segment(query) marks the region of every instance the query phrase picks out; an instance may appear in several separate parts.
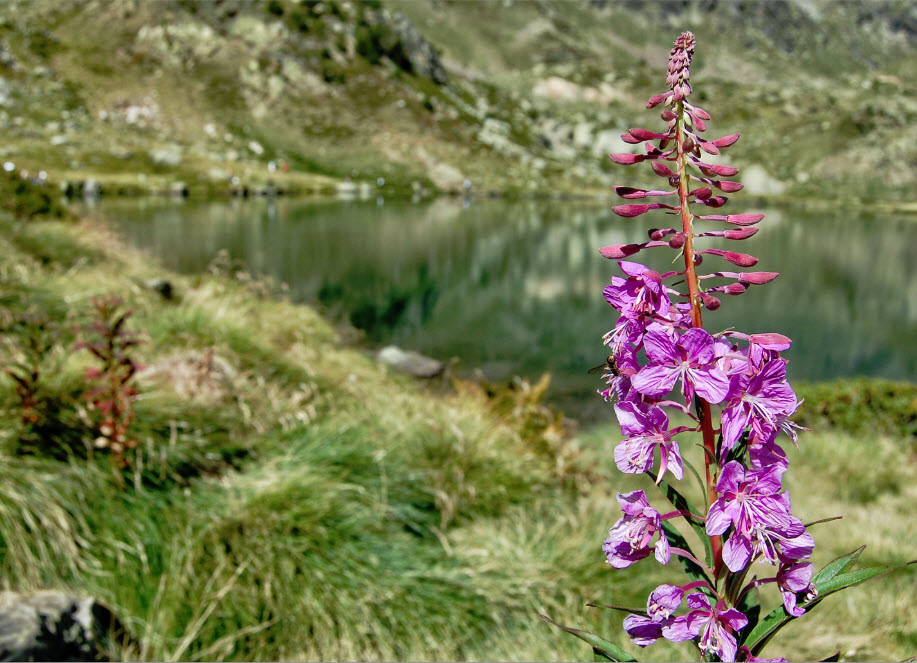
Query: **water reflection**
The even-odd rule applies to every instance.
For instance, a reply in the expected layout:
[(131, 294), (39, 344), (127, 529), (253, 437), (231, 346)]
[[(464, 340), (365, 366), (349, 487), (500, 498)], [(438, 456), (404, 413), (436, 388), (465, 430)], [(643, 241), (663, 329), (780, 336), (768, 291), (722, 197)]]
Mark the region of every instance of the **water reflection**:
[[(601, 290), (618, 268), (596, 252), (601, 245), (644, 241), (648, 224), (667, 225), (667, 216), (624, 220), (613, 215), (605, 204), (529, 201), (475, 200), (470, 206), (449, 198), (416, 205), (406, 201), (300, 201), (282, 199), (180, 204), (166, 201), (104, 201), (101, 210), (127, 239), (159, 256), (167, 266), (185, 272), (201, 271), (221, 248), (256, 270), (287, 282), (294, 299), (317, 302), (348, 318), (378, 344), (391, 342), (443, 359), (460, 357), (460, 368), (480, 367), (489, 378), (500, 379), (515, 373), (535, 377), (545, 370), (554, 373), (553, 396), (566, 410), (588, 420), (603, 406), (593, 394), (598, 381), (585, 372), (604, 358), (601, 336), (614, 322), (615, 312), (603, 301)], [(745, 332), (778, 331), (795, 339), (787, 354), (791, 379), (819, 380), (851, 375), (871, 375), (913, 380), (917, 375), (917, 224), (912, 219), (771, 209), (756, 238), (727, 248), (751, 252), (761, 259), (757, 269), (782, 272), (778, 280), (738, 297), (728, 297), (720, 310), (704, 315), (710, 330), (732, 326)], [(672, 251), (659, 250), (639, 255), (657, 269), (671, 269)], [(727, 269), (732, 266), (709, 256), (705, 269)]]

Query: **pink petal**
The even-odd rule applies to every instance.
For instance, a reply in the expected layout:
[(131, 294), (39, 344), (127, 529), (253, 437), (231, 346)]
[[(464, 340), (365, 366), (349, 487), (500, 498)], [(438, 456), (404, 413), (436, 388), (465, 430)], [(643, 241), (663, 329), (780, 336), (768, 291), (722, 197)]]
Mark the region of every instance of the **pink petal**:
[(664, 101), (668, 93), (663, 93), (665, 94), (656, 95), (652, 97), (647, 101), (646, 108), (652, 108)]
[(763, 214), (750, 214), (728, 215), (725, 220), (726, 222), (734, 225), (745, 226), (754, 225), (763, 219), (765, 215)]
[(733, 240), (741, 240), (749, 238), (758, 232), (760, 228), (752, 227), (748, 227), (746, 228), (726, 230), (723, 234), (725, 238)]
[(706, 174), (711, 174), (719, 176), (731, 176), (738, 173), (739, 169), (731, 166), (716, 164), (708, 164), (700, 162), (696, 162), (695, 164), (700, 170)]
[(736, 215), (712, 215), (698, 216), (697, 218), (714, 221), (723, 221), (734, 225), (743, 226), (748, 226), (756, 224), (764, 218), (765, 214), (740, 214)]
[(766, 349), (781, 351), (788, 349), (792, 343), (791, 339), (778, 333), (761, 333), (759, 334), (753, 334), (748, 337), (749, 341), (758, 345)]
[(715, 196), (707, 198), (698, 201), (710, 207), (719, 208), (726, 204), (729, 199), (724, 196)]
[(659, 203), (653, 203), (651, 204), (633, 204), (613, 206), (611, 210), (620, 216), (627, 218), (638, 216), (652, 209), (659, 209), (661, 208), (674, 210), (678, 208)]
[(640, 141), (644, 141), (658, 139), (667, 138), (666, 135), (657, 133), (643, 128), (631, 128), (627, 130), (629, 134)]
[(616, 163), (620, 165), (632, 165), (636, 163), (644, 161), (646, 157), (642, 155), (638, 155), (627, 153), (618, 153), (614, 154), (609, 154), (610, 158)]
[(677, 230), (672, 228), (666, 229), (651, 229), (649, 232), (649, 236), (651, 240), (661, 240), (667, 236), (678, 232)]
[(692, 106), (692, 110), (694, 115), (704, 120), (710, 120), (711, 116), (703, 109), (699, 107)]
[(631, 144), (638, 144), (642, 141), (628, 133), (620, 135), (621, 140), (626, 143)]
[(610, 259), (621, 259), (637, 253), (644, 247), (638, 244), (627, 244), (625, 245), (614, 245), (600, 248), (599, 252), (603, 256)]
[(719, 150), (715, 143), (711, 142), (703, 141), (700, 144), (701, 149), (708, 153), (708, 154), (715, 155), (719, 154)]
[(674, 176), (677, 174), (670, 169), (664, 164), (658, 161), (654, 161), (650, 164), (653, 170), (657, 175), (664, 177), (669, 177)]
[(741, 135), (737, 133), (730, 135), (712, 141), (712, 143), (718, 147), (727, 147), (735, 143)]
[(613, 206), (612, 211), (618, 215), (627, 218), (635, 217), (645, 213), (650, 210), (650, 205), (646, 204), (627, 204), (625, 205)]
[(708, 187), (700, 187), (702, 188), (695, 189), (689, 192), (689, 195), (693, 195), (699, 199), (705, 199), (709, 198), (712, 194), (712, 190)]
[(729, 181), (722, 181), (712, 180), (711, 184), (726, 193), (733, 193), (742, 189), (744, 186), (742, 183)]
[(742, 283), (753, 284), (758, 285), (767, 283), (777, 278), (780, 273), (772, 272), (718, 272), (708, 275), (709, 277), (717, 276), (735, 279)]
[(668, 109), (664, 109), (660, 114), (661, 119), (665, 121), (670, 121), (676, 119), (677, 117), (675, 113)]
[(627, 199), (637, 199), (649, 196), (663, 196), (674, 195), (677, 191), (651, 190), (646, 190), (623, 186), (614, 186), (615, 193), (621, 197)]
[(758, 262), (757, 258), (751, 255), (716, 249), (708, 249), (696, 252), (699, 254), (708, 254), (720, 256), (726, 260), (741, 267), (749, 267), (753, 266)]

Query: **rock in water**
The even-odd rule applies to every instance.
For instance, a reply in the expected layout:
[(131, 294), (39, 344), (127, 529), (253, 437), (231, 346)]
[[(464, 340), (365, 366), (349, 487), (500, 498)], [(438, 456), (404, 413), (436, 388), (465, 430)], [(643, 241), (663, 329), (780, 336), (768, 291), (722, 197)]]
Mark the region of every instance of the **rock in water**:
[(109, 644), (112, 637), (123, 637), (123, 627), (109, 609), (92, 598), (80, 598), (54, 591), (40, 591), (30, 594), (0, 592), (0, 660), (89, 661), (109, 660)]
[(381, 349), (377, 356), (380, 361), (392, 366), (402, 372), (421, 378), (431, 378), (441, 374), (444, 368), (441, 362), (412, 351), (406, 351), (392, 345)]

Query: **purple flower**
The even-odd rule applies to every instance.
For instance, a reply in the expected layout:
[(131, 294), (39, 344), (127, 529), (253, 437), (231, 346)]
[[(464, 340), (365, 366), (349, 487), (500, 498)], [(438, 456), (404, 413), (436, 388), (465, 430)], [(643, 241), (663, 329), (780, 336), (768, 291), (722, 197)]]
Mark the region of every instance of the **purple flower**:
[(781, 472), (785, 472), (788, 468), (789, 464), (789, 460), (782, 448), (774, 442), (777, 435), (778, 431), (774, 430), (766, 440), (759, 437), (754, 433), (750, 435), (747, 443), (747, 447), (749, 455), (749, 464), (751, 469), (760, 470), (775, 465), (781, 467)]
[(756, 375), (752, 376), (742, 373), (731, 376), (729, 391), (722, 415), (722, 431), (723, 437), (722, 452), (723, 456), (736, 445), (746, 426), (751, 425), (753, 431), (761, 438), (767, 438), (771, 432), (777, 428), (777, 417), (790, 415), (797, 408), (797, 400), (795, 394), (786, 379), (786, 366), (784, 360), (777, 358), (767, 362)]
[(683, 464), (678, 443), (671, 439), (673, 432), (668, 430), (668, 417), (660, 407), (643, 405), (633, 401), (625, 401), (615, 405), (615, 411), (625, 439), (615, 448), (615, 459), (618, 469), (623, 472), (636, 474), (645, 473), (653, 467), (655, 447), (660, 448), (660, 460), (659, 481), (668, 469), (680, 481), (683, 476)]
[(813, 564), (806, 562), (800, 562), (789, 565), (782, 563), (776, 577), (777, 584), (783, 596), (784, 607), (789, 614), (795, 617), (799, 617), (806, 611), (802, 608), (797, 606), (797, 595), (802, 592), (812, 595), (815, 591), (810, 582), (813, 574)]
[(663, 624), (640, 615), (630, 614), (624, 620), (623, 625), (625, 630), (630, 636), (633, 643), (641, 647), (645, 647), (653, 643), (662, 636)]
[(684, 589), (679, 586), (664, 584), (658, 587), (650, 594), (647, 604), (647, 612), (650, 618), (656, 622), (661, 622), (669, 618), (681, 605), (684, 593)]
[(649, 505), (644, 491), (638, 490), (625, 494), (618, 494), (617, 498), (625, 514), (609, 531), (609, 538), (604, 541), (603, 549), (609, 564), (616, 568), (625, 568), (649, 555), (650, 551), (650, 543), (654, 535), (659, 532), (659, 539), (654, 549), (656, 560), (665, 565), (670, 561), (669, 543), (661, 526), (660, 514)]
[(611, 284), (604, 289), (603, 293), (607, 301), (626, 318), (651, 317), (657, 315), (664, 316), (668, 314), (671, 304), (660, 274), (639, 263), (619, 261), (619, 266), (629, 276), (626, 280), (613, 276)]
[(800, 535), (782, 540), (780, 544), (779, 559), (784, 562), (791, 562), (809, 558), (813, 552), (815, 544), (814, 539), (808, 532), (803, 531)]
[(682, 379), (682, 391), (689, 401), (695, 392), (710, 403), (719, 403), (725, 399), (728, 391), (729, 381), (725, 374), (716, 366), (713, 337), (706, 331), (700, 328), (693, 328), (686, 331), (676, 342), (667, 335), (654, 329), (647, 332), (644, 338), (645, 351), (651, 363), (643, 367), (632, 379), (633, 387), (643, 394), (654, 398), (670, 392), (677, 380)]
[(748, 470), (737, 461), (731, 461), (723, 469), (716, 488), (720, 497), (711, 507), (707, 516), (706, 532), (711, 536), (723, 534), (732, 524), (734, 529), (723, 547), (723, 560), (731, 571), (736, 572), (745, 567), (754, 556), (761, 555), (771, 563), (776, 564), (778, 552), (776, 544), (803, 534), (805, 529), (801, 522), (789, 514), (789, 500), (779, 493), (783, 468), (775, 465), (758, 470)]
[(700, 592), (687, 596), (687, 603), (691, 611), (687, 616), (674, 619), (672, 624), (663, 628), (663, 636), (674, 642), (680, 642), (699, 636), (698, 646), (702, 652), (711, 652), (717, 655), (721, 661), (735, 662), (737, 650), (737, 642), (733, 633), (747, 626), (748, 620), (742, 613), (733, 608), (726, 608), (725, 602), (720, 600), (712, 608), (708, 597)]

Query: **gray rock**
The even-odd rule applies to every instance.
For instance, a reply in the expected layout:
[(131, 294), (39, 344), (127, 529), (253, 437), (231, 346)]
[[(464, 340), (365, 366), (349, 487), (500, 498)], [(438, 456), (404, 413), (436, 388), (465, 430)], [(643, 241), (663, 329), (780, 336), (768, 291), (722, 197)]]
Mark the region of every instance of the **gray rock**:
[(421, 378), (432, 378), (442, 373), (444, 367), (442, 363), (413, 351), (406, 351), (391, 344), (380, 350), (377, 356), (378, 360), (393, 367), (401, 372)]
[(87, 661), (110, 660), (109, 648), (112, 639), (126, 637), (124, 627), (108, 608), (92, 598), (80, 598), (54, 591), (41, 591), (30, 594), (0, 592), (0, 660), (34, 660)]

